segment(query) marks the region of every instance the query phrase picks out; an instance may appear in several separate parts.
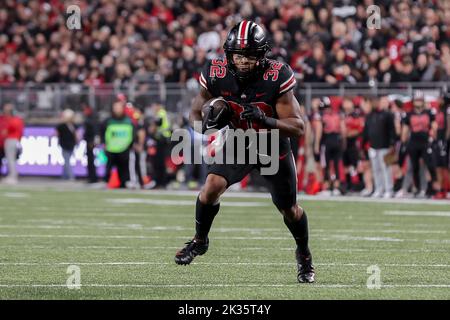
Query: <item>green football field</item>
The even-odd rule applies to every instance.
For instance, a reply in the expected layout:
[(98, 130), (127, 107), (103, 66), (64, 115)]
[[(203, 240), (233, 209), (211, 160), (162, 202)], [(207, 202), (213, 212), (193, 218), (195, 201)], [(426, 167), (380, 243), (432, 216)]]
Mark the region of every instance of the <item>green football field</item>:
[(173, 262), (174, 253), (193, 235), (195, 194), (190, 193), (111, 191), (53, 187), (0, 187), (0, 299), (356, 299), (450, 299), (450, 203), (409, 203), (313, 200), (300, 200), (309, 215), (310, 243), (317, 272), (315, 284), (297, 284), (293, 240), (267, 195), (242, 193), (222, 198), (221, 211), (215, 221), (210, 237), (210, 247), (207, 254), (199, 257), (189, 266), (178, 266)]

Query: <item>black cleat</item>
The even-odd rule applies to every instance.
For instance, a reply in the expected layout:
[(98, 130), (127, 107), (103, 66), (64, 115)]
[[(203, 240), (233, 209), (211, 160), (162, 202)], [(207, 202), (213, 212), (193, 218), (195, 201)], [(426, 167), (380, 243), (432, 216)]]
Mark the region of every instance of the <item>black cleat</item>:
[(206, 240), (206, 242), (195, 238), (185, 243), (186, 245), (185, 247), (177, 252), (175, 256), (175, 262), (180, 265), (186, 265), (190, 264), (197, 255), (202, 255), (206, 253), (208, 249), (209, 245), (209, 239)]
[(297, 278), (300, 283), (313, 283), (315, 280), (315, 274), (314, 267), (312, 263), (312, 259), (311, 255), (307, 256), (300, 255), (298, 251), (297, 250), (296, 255), (298, 269)]

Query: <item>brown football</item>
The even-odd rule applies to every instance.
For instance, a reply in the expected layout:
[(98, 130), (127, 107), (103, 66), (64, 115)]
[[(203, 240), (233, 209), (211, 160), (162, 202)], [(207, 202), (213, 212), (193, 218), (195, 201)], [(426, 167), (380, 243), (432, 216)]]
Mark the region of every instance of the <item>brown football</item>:
[(228, 103), (223, 98), (219, 97), (215, 98), (213, 98), (209, 100), (203, 105), (202, 110), (202, 119), (205, 120), (209, 113), (209, 112), (213, 112), (214, 113), (210, 116), (213, 118), (217, 117), (221, 112), (228, 111), (229, 107)]
[(209, 100), (203, 105), (202, 110), (203, 130), (215, 129), (219, 130), (225, 127), (229, 124), (231, 116), (230, 108), (228, 102), (221, 97), (217, 97), (219, 98), (214, 98)]

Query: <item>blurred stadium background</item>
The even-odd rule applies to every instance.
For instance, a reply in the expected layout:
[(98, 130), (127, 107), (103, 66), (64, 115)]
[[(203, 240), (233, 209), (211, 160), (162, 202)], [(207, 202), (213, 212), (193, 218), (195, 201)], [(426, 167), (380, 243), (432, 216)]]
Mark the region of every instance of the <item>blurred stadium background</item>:
[[(303, 107), (305, 119), (312, 119), (323, 97), (330, 98), (331, 108), (338, 113), (345, 100), (358, 110), (373, 98), (387, 97), (389, 109), (397, 115), (412, 108), (412, 96), (418, 90), (424, 93), (426, 108), (443, 112), (449, 103), (450, 77), (450, 1), (258, 0), (134, 0), (52, 1), (2, 0), (0, 4), (0, 106), (11, 103), (25, 124), (21, 154), (18, 160), (19, 186), (0, 185), (0, 297), (6, 299), (79, 298), (220, 299), (340, 299), (423, 299), (450, 298), (448, 200), (378, 199), (374, 201), (354, 198), (302, 197), (302, 203), (309, 212), (311, 240), (318, 272), (318, 286), (298, 288), (295, 282), (292, 243), (266, 194), (229, 194), (212, 232), (214, 248), (190, 268), (179, 269), (173, 262), (173, 253), (182, 240), (191, 237), (195, 193), (176, 191), (143, 192), (135, 190), (94, 190), (79, 182), (64, 185), (55, 179), (31, 178), (26, 176), (61, 176), (63, 159), (54, 130), (66, 109), (75, 111), (75, 125), (81, 130), (85, 129), (85, 110), (88, 106), (98, 117), (99, 123), (107, 118), (115, 101), (127, 101), (146, 126), (165, 109), (170, 131), (185, 126), (191, 100), (199, 89), (198, 77), (205, 60), (223, 56), (222, 44), (229, 28), (243, 19), (250, 19), (264, 26), (272, 37), (273, 48), (270, 57), (290, 64), (298, 80), (295, 94)], [(315, 165), (312, 151), (313, 135), (305, 141), (295, 141), (298, 151), (299, 192), (316, 195), (321, 189), (319, 168)], [(168, 160), (163, 163), (165, 184), (161, 188), (197, 190), (201, 184), (201, 169), (178, 167)], [(79, 142), (71, 158), (76, 176), (85, 180), (87, 167), (86, 146), (82, 131), (78, 131)], [(81, 266), (83, 291), (66, 290), (67, 267), (72, 264)], [(381, 268), (382, 290), (367, 290), (367, 268), (373, 264)], [(78, 5), (81, 15), (81, 30), (72, 30), (66, 25), (72, 16), (66, 12), (69, 5)], [(381, 16), (379, 29), (367, 29), (367, 7), (377, 5)], [(149, 175), (158, 174), (153, 157), (157, 154), (158, 140), (146, 146)], [(261, 190), (258, 178), (254, 177), (238, 186), (236, 190)], [(104, 156), (99, 142), (95, 151), (98, 174), (103, 176)], [(357, 196), (362, 188), (341, 192)], [(358, 166), (359, 178), (370, 166)], [(188, 185), (186, 169), (195, 181)], [(444, 181), (442, 199), (449, 190)], [(406, 163), (400, 170), (405, 175), (409, 167)], [(430, 180), (427, 171), (423, 170), (424, 180)], [(444, 112), (443, 125), (449, 125)], [(342, 182), (347, 180), (342, 167)]]
[[(83, 128), (83, 107), (90, 106), (98, 115), (100, 120), (106, 119), (118, 94), (124, 94), (128, 102), (141, 112), (144, 118), (155, 116), (150, 106), (160, 103), (168, 113), (171, 129), (183, 126), (193, 97), (199, 89), (198, 77), (205, 60), (219, 57), (223, 54), (222, 45), (228, 29), (242, 19), (250, 19), (264, 26), (270, 32), (273, 49), (269, 57), (289, 63), (294, 70), (299, 84), (294, 92), (305, 109), (305, 115), (310, 115), (319, 98), (330, 97), (333, 109), (340, 110), (344, 96), (351, 100), (355, 107), (360, 107), (365, 97), (388, 96), (390, 103), (406, 110), (411, 109), (411, 99), (415, 88), (424, 90), (426, 102), (431, 108), (439, 108), (449, 91), (450, 71), (450, 4), (446, 1), (376, 1), (381, 17), (379, 29), (367, 29), (367, 20), (373, 12), (366, 9), (375, 1), (272, 0), (232, 1), (180, 1), (174, 0), (90, 1), (19, 1), (5, 0), (0, 10), (0, 105), (11, 101), (29, 128), (25, 135), (33, 137), (24, 141), (23, 158), (19, 162), (19, 173), (23, 175), (35, 174), (60, 175), (62, 160), (50, 128), (59, 123), (62, 111), (68, 108), (76, 112), (75, 123)], [(299, 149), (300, 191), (317, 192), (321, 186), (306, 191), (309, 175), (315, 171), (309, 146), (311, 142), (294, 141)], [(71, 162), (78, 163), (74, 173), (79, 177), (86, 174), (85, 142), (80, 141)], [(66, 10), (71, 4), (80, 7), (80, 30), (70, 30), (67, 24), (71, 16)], [(178, 168), (172, 168), (167, 179), (176, 182), (175, 175), (169, 176)], [(39, 158), (37, 149), (49, 151)], [(46, 161), (51, 168), (35, 165)], [(48, 141), (36, 141), (45, 135)]]

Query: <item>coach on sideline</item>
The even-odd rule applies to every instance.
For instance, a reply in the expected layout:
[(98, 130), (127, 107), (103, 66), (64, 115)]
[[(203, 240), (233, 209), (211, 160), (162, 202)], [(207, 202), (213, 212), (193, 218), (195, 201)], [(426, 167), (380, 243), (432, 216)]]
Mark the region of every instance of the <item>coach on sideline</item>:
[(393, 148), (395, 141), (395, 130), (393, 114), (387, 109), (389, 105), (389, 101), (387, 96), (384, 96), (379, 99), (371, 99), (370, 104), (372, 109), (366, 118), (363, 134), (363, 143), (370, 142), (369, 156), (372, 168), (375, 185), (375, 191), (371, 197), (380, 197), (389, 198), (393, 196), (393, 182), (391, 170), (385, 162), (385, 156), (388, 154), (393, 152)]

